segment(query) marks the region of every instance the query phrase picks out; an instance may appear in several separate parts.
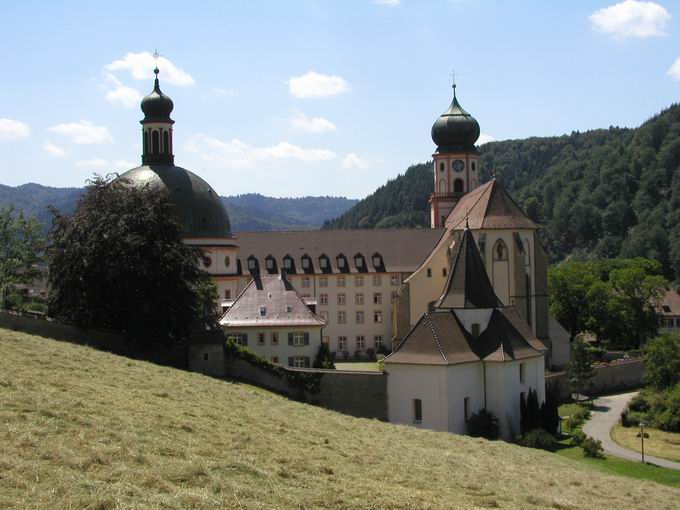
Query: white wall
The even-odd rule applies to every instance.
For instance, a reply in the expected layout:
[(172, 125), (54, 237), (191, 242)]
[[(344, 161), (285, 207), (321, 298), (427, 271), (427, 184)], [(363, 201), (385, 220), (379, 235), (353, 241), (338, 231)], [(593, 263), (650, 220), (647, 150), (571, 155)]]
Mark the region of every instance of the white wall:
[[(415, 427), (443, 431), (448, 431), (448, 413), (446, 396), (447, 392), (447, 375), (446, 366), (423, 365), (411, 365), (392, 363), (385, 363), (385, 370), (388, 375), (387, 393), (388, 397), (388, 416), (391, 423), (410, 425)], [(422, 423), (413, 423), (413, 399), (420, 399), (422, 403)]]
[[(284, 365), (288, 365), (288, 358), (292, 356), (306, 356), (310, 357), (310, 364), (313, 363), (318, 352), (321, 341), (321, 327), (266, 327), (259, 326), (255, 327), (223, 327), (224, 331), (227, 336), (238, 333), (248, 333), (248, 342), (247, 347), (266, 359), (273, 362), (273, 357), (278, 357), (278, 362)], [(292, 346), (288, 345), (288, 332), (300, 331), (309, 333), (309, 345), (297, 346)], [(278, 345), (272, 344), (272, 333), (278, 333)], [(263, 345), (258, 343), (258, 334), (264, 334), (265, 341)]]
[(464, 398), (469, 397), (469, 415), (474, 414), (484, 407), (483, 367), (481, 362), (475, 362), (456, 365), (451, 365), (447, 367), (448, 411), (448, 431), (459, 434), (467, 434), (464, 412)]

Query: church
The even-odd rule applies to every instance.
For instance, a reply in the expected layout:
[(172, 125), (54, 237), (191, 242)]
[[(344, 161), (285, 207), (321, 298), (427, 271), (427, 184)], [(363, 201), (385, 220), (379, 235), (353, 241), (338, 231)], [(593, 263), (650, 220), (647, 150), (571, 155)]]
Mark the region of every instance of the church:
[[(437, 148), (433, 156), (434, 190), (430, 199), (431, 228), (247, 232), (232, 234), (227, 213), (219, 196), (205, 181), (193, 173), (174, 164), (172, 100), (160, 90), (157, 68), (153, 91), (142, 100), (142, 165), (121, 175), (136, 185), (144, 185), (169, 194), (176, 206), (183, 228), (183, 242), (201, 248), (201, 267), (212, 275), (219, 293), (218, 308), (225, 314), (253, 279), (283, 273), (304, 302), (324, 324), (320, 337), (337, 359), (367, 358), (397, 348), (425, 313), (432, 312), (446, 285), (451, 270), (449, 259), (461, 241), (467, 224), (492, 287), (502, 306), (512, 307), (546, 348), (547, 366), (561, 367), (568, 361), (568, 338), (557, 322), (549, 319), (547, 301), (547, 258), (537, 234), (537, 226), (523, 213), (496, 179), (484, 184), (480, 182), (479, 154), (475, 144), (480, 134), (479, 123), (459, 105), (455, 87), (451, 105), (434, 123), (431, 134)], [(272, 353), (271, 345), (252, 345), (253, 350), (275, 362), (286, 358)]]

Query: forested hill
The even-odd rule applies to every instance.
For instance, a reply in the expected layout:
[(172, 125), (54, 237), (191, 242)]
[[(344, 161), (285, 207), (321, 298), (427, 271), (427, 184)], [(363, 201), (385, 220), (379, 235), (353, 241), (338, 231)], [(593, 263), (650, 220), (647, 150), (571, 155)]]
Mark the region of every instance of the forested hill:
[[(493, 173), (531, 217), (543, 226), (542, 234), (554, 262), (570, 256), (589, 257), (643, 256), (660, 260), (668, 277), (679, 281), (680, 274), (680, 105), (673, 105), (635, 129), (610, 128), (556, 137), (535, 138), (488, 143), (481, 147), (483, 177), (488, 180)], [(427, 198), (433, 187), (430, 165), (416, 165), (369, 196), (336, 220), (328, 222), (324, 226), (347, 228), (389, 226), (429, 225)]]
[[(341, 197), (330, 197), (274, 198), (256, 194), (221, 197), (228, 211), (232, 227), (235, 232), (258, 230), (318, 229), (327, 219), (339, 216), (358, 201)], [(47, 209), (50, 205), (65, 213), (71, 213), (74, 209), (77, 201), (83, 192), (83, 188), (54, 188), (31, 183), (15, 187), (0, 185), (0, 207), (12, 206), (30, 216), (37, 216), (47, 231), (51, 223), (51, 216)]]

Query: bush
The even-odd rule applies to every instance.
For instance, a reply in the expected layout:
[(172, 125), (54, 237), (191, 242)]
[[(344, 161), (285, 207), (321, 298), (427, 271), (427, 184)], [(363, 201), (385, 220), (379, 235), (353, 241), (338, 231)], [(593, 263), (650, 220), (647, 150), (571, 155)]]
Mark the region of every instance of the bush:
[(585, 421), (590, 417), (590, 412), (587, 408), (583, 407), (579, 407), (577, 411), (571, 414), (565, 421), (565, 426), (568, 431), (572, 431), (580, 428)]
[(651, 340), (644, 346), (643, 353), (645, 365), (645, 380), (652, 386), (658, 389), (662, 389), (670, 387), (680, 382), (680, 333), (668, 333)]
[(481, 409), (478, 413), (472, 414), (466, 423), (468, 435), (475, 437), (481, 437), (492, 440), (498, 439), (500, 434), (499, 429), (499, 420), (493, 413), (485, 409)]
[(367, 348), (366, 351), (366, 353), (369, 359), (371, 360), (375, 360), (376, 358), (376, 356), (375, 349), (371, 348)]
[(571, 442), (572, 444), (577, 446), (581, 445), (586, 438), (585, 434), (582, 430), (578, 429), (571, 433)]
[(680, 383), (679, 383), (666, 393), (663, 404), (663, 408), (657, 411), (651, 423), (656, 427), (662, 430), (672, 432), (680, 432)]
[(578, 410), (574, 413), (573, 414), (574, 417), (582, 422), (586, 421), (590, 416), (590, 411), (587, 407), (579, 406)]
[(604, 458), (603, 449), (601, 441), (590, 437), (585, 437), (580, 445), (583, 450), (584, 456), (592, 458)]
[(553, 452), (557, 449), (557, 440), (550, 434), (542, 429), (532, 429), (521, 437), (519, 444), (522, 446), (532, 448), (545, 450)]

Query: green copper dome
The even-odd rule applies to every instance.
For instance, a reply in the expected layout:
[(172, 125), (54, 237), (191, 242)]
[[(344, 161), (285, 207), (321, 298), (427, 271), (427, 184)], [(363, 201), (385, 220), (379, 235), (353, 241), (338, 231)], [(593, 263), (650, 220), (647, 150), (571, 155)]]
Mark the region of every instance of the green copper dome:
[(480, 127), (476, 119), (462, 108), (457, 99), (455, 90), (457, 86), (453, 85), (454, 93), (453, 101), (447, 111), (442, 114), (435, 122), (432, 128), (431, 133), (432, 138), (437, 147), (437, 152), (452, 152), (476, 150), (474, 145), (480, 136)]
[(143, 98), (141, 102), (141, 108), (145, 116), (142, 123), (155, 122), (168, 122), (173, 123), (170, 115), (174, 107), (173, 101), (160, 90), (158, 75), (160, 70), (156, 67), (153, 72), (156, 76), (152, 92)]
[(183, 168), (173, 165), (144, 165), (130, 170), (123, 174), (118, 178), (128, 180), (132, 186), (141, 187), (148, 185), (151, 190), (161, 193), (168, 193), (175, 206), (177, 215), (182, 227), (182, 238), (218, 238), (231, 237), (230, 222), (222, 200), (208, 183), (195, 174)]

